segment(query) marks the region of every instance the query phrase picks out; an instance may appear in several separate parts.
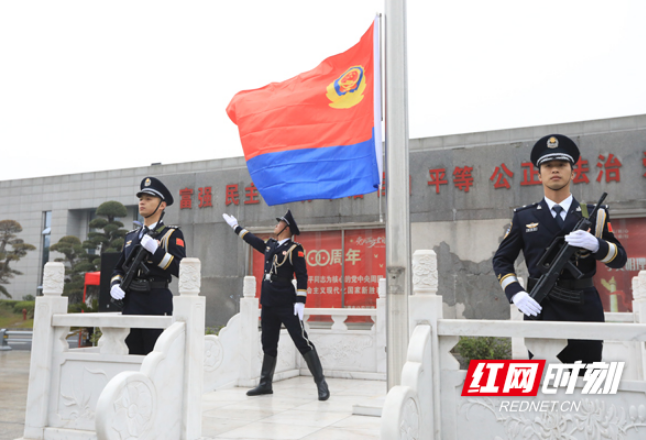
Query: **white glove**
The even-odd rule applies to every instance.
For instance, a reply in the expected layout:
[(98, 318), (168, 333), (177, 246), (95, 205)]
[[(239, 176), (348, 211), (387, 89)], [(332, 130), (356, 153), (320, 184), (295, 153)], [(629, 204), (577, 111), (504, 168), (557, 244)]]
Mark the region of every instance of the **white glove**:
[(224, 219), (229, 225), (231, 228), (235, 230), (238, 225), (237, 219), (233, 216), (223, 213), (222, 215)]
[(536, 301), (525, 291), (520, 291), (512, 297), (512, 301), (516, 306), (524, 315), (531, 316), (537, 316), (541, 312), (542, 308), (540, 304)]
[(141, 244), (146, 250), (152, 254), (154, 254), (158, 247), (159, 246), (157, 241), (152, 238), (148, 235), (144, 235), (141, 240)]
[(294, 315), (298, 315), (300, 321), (302, 321), (304, 317), (304, 312), (305, 304), (300, 302), (296, 302), (295, 304), (294, 302)]
[(589, 232), (582, 230), (576, 230), (565, 236), (565, 241), (570, 245), (576, 247), (582, 248), (590, 251), (594, 253), (598, 251), (599, 247), (599, 242), (597, 238)]
[(111, 297), (115, 299), (116, 300), (120, 300), (124, 298), (125, 297), (125, 293), (121, 288), (119, 285), (116, 284), (111, 287), (110, 293)]

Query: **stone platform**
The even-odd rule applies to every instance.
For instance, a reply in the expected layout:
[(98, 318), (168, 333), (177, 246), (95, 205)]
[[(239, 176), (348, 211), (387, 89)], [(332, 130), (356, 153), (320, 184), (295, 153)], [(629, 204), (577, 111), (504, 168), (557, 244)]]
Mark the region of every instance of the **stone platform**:
[[(203, 396), (203, 427), (202, 432), (204, 440), (247, 439), (314, 440), (379, 439), (380, 418), (352, 415), (353, 405), (387, 394), (385, 382), (375, 381), (340, 379), (327, 379), (332, 396), (327, 402), (318, 402), (315, 387), (311, 377), (300, 376), (274, 384), (274, 395), (250, 398), (245, 395), (247, 389), (235, 388), (208, 393)], [(22, 351), (0, 352), (0, 439), (15, 439), (22, 437), (28, 383), (30, 352)]]

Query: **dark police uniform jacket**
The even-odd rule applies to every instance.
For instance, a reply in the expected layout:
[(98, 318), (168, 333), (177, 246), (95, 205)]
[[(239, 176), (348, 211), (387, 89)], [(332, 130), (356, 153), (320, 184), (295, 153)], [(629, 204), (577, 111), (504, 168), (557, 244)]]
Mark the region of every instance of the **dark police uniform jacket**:
[[(522, 250), (530, 277), (539, 278), (542, 274), (537, 264), (546, 249), (555, 237), (566, 235), (571, 232), (576, 224), (583, 216), (579, 202), (573, 198), (562, 229), (558, 225), (544, 198), (538, 203), (515, 210), (511, 225), (493, 258), (494, 271), (509, 301), (518, 292), (525, 289), (518, 283), (513, 264)], [(627, 258), (624, 248), (613, 234), (606, 205), (590, 219), (593, 226), (590, 232), (598, 238), (600, 248), (594, 253), (583, 250), (575, 256), (575, 264), (584, 274), (584, 278), (592, 278), (596, 272), (596, 261), (603, 263), (612, 268), (620, 268), (625, 265)], [(584, 305), (563, 304), (548, 297), (542, 303), (541, 320), (604, 321), (603, 307), (595, 287), (584, 288)], [(575, 279), (565, 268), (558, 281)], [(591, 213), (595, 205), (587, 205), (587, 211)]]
[[(301, 244), (295, 242), (290, 239), (280, 245), (273, 237), (265, 241), (239, 226), (234, 231), (257, 251), (264, 254), (264, 273), (261, 291), (261, 304), (268, 307), (292, 305), (296, 302), (306, 303), (308, 277), (304, 249)], [(297, 287), (295, 292), (292, 282), (295, 274)]]
[[(127, 291), (124, 300), (123, 314), (163, 315), (172, 313), (173, 308), (172, 301), (172, 294), (167, 287), (159, 287), (166, 283), (170, 283), (172, 274), (178, 278), (180, 262), (186, 255), (184, 236), (177, 226), (167, 226), (159, 221), (151, 237), (161, 242), (154, 254), (145, 262), (150, 271), (148, 279), (154, 283), (150, 292), (141, 292)], [(127, 233), (124, 240), (124, 246), (111, 279), (111, 285), (120, 284), (121, 280), (125, 274), (123, 267), (124, 262), (128, 261), (134, 249), (141, 241), (140, 236), (141, 227)]]

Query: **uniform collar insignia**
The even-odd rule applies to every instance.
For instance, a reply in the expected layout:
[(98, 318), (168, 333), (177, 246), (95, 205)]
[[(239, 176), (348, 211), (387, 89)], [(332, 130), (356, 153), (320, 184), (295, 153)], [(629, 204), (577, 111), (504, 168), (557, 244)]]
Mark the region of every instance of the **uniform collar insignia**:
[(538, 204), (537, 207), (538, 210), (542, 209), (542, 208), (540, 204)]
[(580, 212), (581, 211), (581, 207), (579, 205), (576, 209), (577, 212)]

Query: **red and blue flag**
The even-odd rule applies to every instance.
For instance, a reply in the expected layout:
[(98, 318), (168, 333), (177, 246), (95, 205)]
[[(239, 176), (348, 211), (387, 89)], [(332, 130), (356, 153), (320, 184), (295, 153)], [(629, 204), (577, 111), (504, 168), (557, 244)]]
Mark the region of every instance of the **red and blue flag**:
[(236, 94), (227, 107), (227, 114), (238, 127), (247, 166), (253, 182), (268, 205), (273, 205), (312, 199), (331, 199), (370, 193), (378, 189), (382, 172), (381, 103), (379, 22), (377, 17), (357, 44), (345, 52), (328, 58), (315, 68), (283, 82), (270, 84), (258, 89), (242, 91)]

